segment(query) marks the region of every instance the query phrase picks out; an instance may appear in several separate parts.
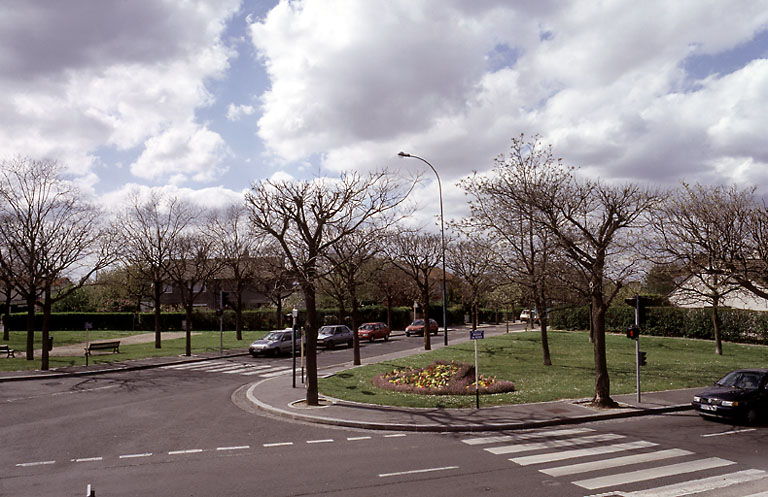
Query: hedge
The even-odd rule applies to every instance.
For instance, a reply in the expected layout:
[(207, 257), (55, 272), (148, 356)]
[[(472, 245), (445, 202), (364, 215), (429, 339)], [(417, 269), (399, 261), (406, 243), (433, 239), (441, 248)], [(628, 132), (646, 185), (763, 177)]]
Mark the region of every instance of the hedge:
[[(711, 308), (693, 308), (665, 307), (650, 307), (645, 310), (644, 319), (641, 323), (642, 333), (655, 336), (693, 338), (713, 340), (713, 327), (711, 319)], [(725, 308), (720, 308), (719, 313), (721, 320), (721, 340), (732, 342), (764, 344), (768, 343), (768, 312)], [(571, 330), (584, 330), (589, 328), (589, 309), (585, 306), (555, 310), (550, 312), (549, 323), (552, 328)], [(623, 333), (630, 325), (634, 324), (634, 308), (622, 305), (612, 306), (606, 312), (606, 331)]]

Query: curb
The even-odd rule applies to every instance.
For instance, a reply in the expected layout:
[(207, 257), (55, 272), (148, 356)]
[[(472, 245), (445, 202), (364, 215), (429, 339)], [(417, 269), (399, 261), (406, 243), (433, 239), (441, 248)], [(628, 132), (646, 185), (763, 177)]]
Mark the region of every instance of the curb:
[(111, 373), (143, 370), (172, 365), (199, 362), (214, 359), (239, 357), (248, 355), (248, 352), (240, 353), (226, 354), (213, 357), (198, 357), (186, 359), (167, 359), (160, 362), (148, 364), (125, 365), (121, 367), (110, 367), (103, 369), (98, 369), (78, 371), (61, 372), (57, 371), (34, 374), (7, 376), (0, 376), (0, 383), (19, 381), (23, 381), (44, 380), (54, 378), (89, 376)]
[[(246, 398), (259, 409), (275, 416), (306, 422), (318, 424), (362, 429), (389, 431), (430, 432), (473, 432), (518, 430), (585, 423), (613, 419), (618, 419), (690, 410), (693, 408), (690, 404), (679, 404), (662, 407), (646, 408), (633, 407), (621, 412), (615, 412), (523, 422), (503, 423), (454, 424), (448, 425), (438, 424), (388, 423), (342, 419), (308, 415), (279, 408), (260, 401), (254, 394), (254, 390), (263, 383), (275, 379), (269, 378), (255, 383), (249, 386), (246, 391)], [(347, 401), (336, 401), (350, 405), (355, 403)], [(322, 398), (332, 402), (336, 399)]]

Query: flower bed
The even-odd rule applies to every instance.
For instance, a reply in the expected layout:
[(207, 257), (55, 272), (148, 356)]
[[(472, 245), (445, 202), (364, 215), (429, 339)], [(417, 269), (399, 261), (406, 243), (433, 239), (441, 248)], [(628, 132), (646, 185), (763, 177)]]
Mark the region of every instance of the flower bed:
[[(372, 383), (379, 388), (407, 393), (435, 395), (466, 395), (475, 393), (475, 373), (474, 366), (463, 362), (436, 361), (425, 368), (411, 368), (397, 369), (387, 373), (380, 374), (373, 378)], [(480, 393), (486, 394), (510, 392), (515, 391), (514, 382), (499, 380), (495, 377), (479, 376)]]

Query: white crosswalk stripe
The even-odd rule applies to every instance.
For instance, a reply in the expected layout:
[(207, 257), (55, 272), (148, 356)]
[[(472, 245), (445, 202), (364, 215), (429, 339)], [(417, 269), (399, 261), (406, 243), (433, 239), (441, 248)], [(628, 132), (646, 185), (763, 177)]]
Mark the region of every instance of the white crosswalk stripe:
[[(625, 438), (623, 435), (609, 433), (589, 435), (584, 435), (594, 430), (587, 428), (574, 428), (505, 435), (470, 438), (462, 440), (464, 444), (483, 446), (484, 451), (497, 455), (515, 454), (509, 461), (522, 466), (540, 466), (539, 472), (555, 478), (569, 478), (573, 484), (585, 489), (603, 492), (588, 497), (680, 497), (718, 491), (729, 487), (738, 492), (740, 485), (752, 485), (750, 490), (737, 494), (747, 497), (768, 497), (768, 491), (746, 494), (768, 485), (768, 471), (752, 469), (728, 472), (727, 468), (733, 466), (736, 462), (716, 457), (702, 457), (691, 451), (677, 448), (660, 448), (658, 443), (643, 440), (603, 445), (598, 443)], [(702, 475), (695, 476), (698, 472), (723, 473), (715, 476)], [(627, 485), (647, 489), (624, 491)], [(656, 482), (665, 477), (667, 485), (660, 486)]]
[(174, 364), (160, 367), (163, 369), (168, 369), (182, 371), (188, 371), (212, 373), (231, 374), (246, 376), (258, 375), (266, 378), (283, 374), (292, 369), (291, 367), (276, 366), (270, 364), (264, 365), (260, 365), (245, 363), (224, 362), (213, 360), (192, 363)]

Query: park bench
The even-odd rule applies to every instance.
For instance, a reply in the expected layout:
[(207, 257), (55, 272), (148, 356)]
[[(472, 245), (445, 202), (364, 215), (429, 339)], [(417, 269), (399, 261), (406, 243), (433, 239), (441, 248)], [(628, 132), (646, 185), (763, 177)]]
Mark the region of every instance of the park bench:
[(15, 359), (15, 351), (8, 346), (10, 345), (5, 344), (4, 345), (0, 345), (0, 353), (5, 353), (7, 358), (14, 357)]
[(119, 353), (120, 340), (113, 340), (115, 341), (110, 341), (94, 342), (90, 343), (85, 349), (86, 356), (90, 356), (93, 351), (103, 350), (107, 350), (112, 349), (113, 353)]

